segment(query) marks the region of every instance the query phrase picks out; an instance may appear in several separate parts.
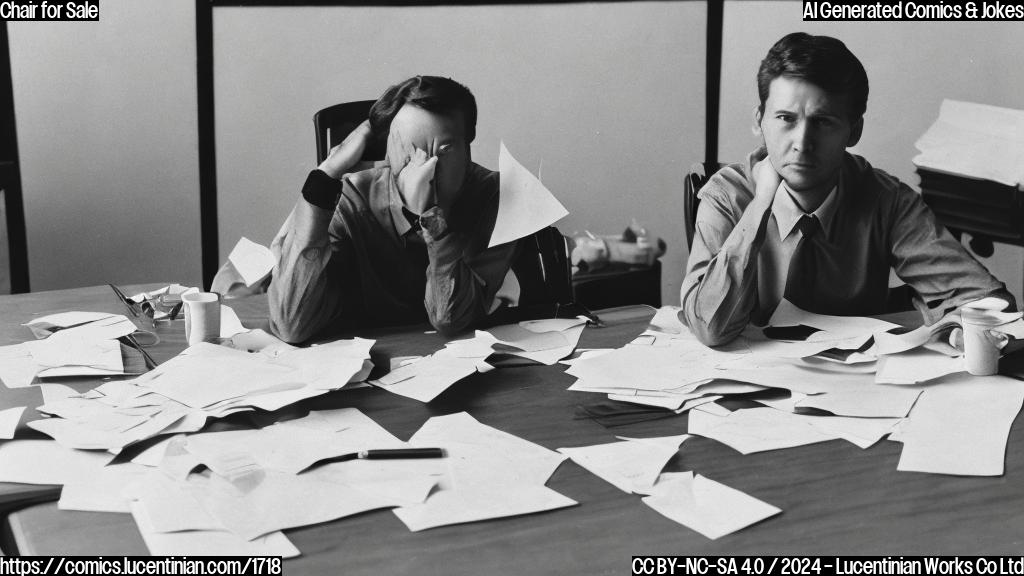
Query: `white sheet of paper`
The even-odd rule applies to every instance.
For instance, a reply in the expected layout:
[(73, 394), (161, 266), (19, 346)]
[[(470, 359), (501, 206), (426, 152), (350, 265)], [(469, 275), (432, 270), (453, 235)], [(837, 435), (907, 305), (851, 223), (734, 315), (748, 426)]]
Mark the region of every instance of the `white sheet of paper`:
[(148, 469), (141, 465), (128, 462), (109, 466), (99, 469), (95, 475), (65, 483), (58, 504), (59, 509), (68, 510), (131, 513), (131, 500), (121, 494), (124, 488), (131, 483), (139, 480), (145, 476)]
[(554, 223), (569, 214), (565, 208), (540, 181), (516, 160), (509, 152), (502, 141), (499, 152), (500, 191), (498, 213), (488, 246), (492, 247), (510, 242), (534, 233)]
[(376, 384), (385, 390), (423, 402), (429, 402), (439, 395), (456, 382), (475, 373), (477, 369), (477, 362), (473, 359), (450, 357), (435, 354), (396, 369), (371, 384)]
[(796, 415), (770, 408), (757, 408), (738, 410), (723, 418), (698, 409), (690, 412), (688, 433), (706, 437), (722, 443), (744, 454), (798, 446), (831, 440), (837, 437), (824, 433), (809, 425)]
[(220, 327), (220, 338), (229, 338), (239, 333), (249, 331), (242, 324), (234, 310), (231, 307), (221, 304)]
[(946, 378), (926, 388), (918, 400), (906, 422), (901, 428), (899, 438), (904, 444), (897, 470), (971, 476), (998, 476), (1003, 474), (1006, 446), (1010, 428), (1024, 402), (1024, 381), (998, 375), (979, 377), (958, 374)]
[(885, 386), (879, 386), (873, 389), (849, 391), (835, 391), (823, 394), (807, 396), (796, 403), (797, 408), (815, 408), (829, 412), (838, 416), (848, 416), (872, 418), (881, 417), (890, 417), (901, 418), (907, 415), (920, 394), (920, 390)]
[(557, 330), (542, 332), (534, 331), (518, 324), (496, 326), (485, 330), (493, 336), (498, 343), (513, 347), (524, 352), (533, 352), (565, 347), (568, 342), (562, 332)]
[(34, 362), (42, 368), (50, 368), (64, 366), (74, 366), (91, 367), (113, 371), (124, 370), (121, 355), (120, 344), (117, 340), (82, 338), (60, 338), (59, 333), (44, 340), (26, 342), (25, 346), (32, 356)]
[(716, 377), (726, 377), (715, 367), (719, 364), (734, 360), (747, 351), (745, 344), (739, 343), (734, 351), (709, 348), (696, 341), (673, 339), (664, 346), (647, 346), (629, 345), (602, 356), (577, 362), (565, 372), (585, 381), (589, 387), (628, 388), (649, 390), (672, 390), (686, 385)]
[(248, 540), (284, 529), (325, 522), (375, 509), (396, 506), (395, 502), (336, 483), (323, 481), (306, 475), (297, 475), (268, 471), (259, 483), (243, 491), (216, 475), (191, 475), (187, 483), (188, 489), (207, 512), (231, 532)]
[(111, 313), (99, 312), (77, 311), (69, 311), (36, 318), (24, 324), (25, 326), (42, 328), (55, 327), (65, 328), (108, 318), (117, 315)]
[(14, 482), (30, 484), (63, 484), (95, 476), (113, 457), (110, 453), (68, 449), (51, 440), (11, 440), (0, 443), (0, 482)]
[(889, 433), (903, 420), (899, 418), (866, 418), (831, 416), (799, 416), (802, 420), (825, 434), (840, 438), (852, 443), (860, 448), (865, 449), (875, 444), (884, 436)]
[[(296, 474), (323, 459), (368, 449), (387, 448), (404, 448), (408, 446), (354, 407), (321, 413), (314, 412), (302, 419), (287, 421), (260, 429), (201, 433), (189, 435), (186, 448), (203, 462), (222, 459), (224, 455), (240, 451), (252, 456), (262, 468)], [(334, 426), (342, 426), (336, 430), (329, 430)]]
[(228, 259), (242, 278), (248, 288), (260, 282), (270, 274), (276, 262), (273, 254), (270, 249), (254, 242), (242, 236), (229, 254)]
[(879, 384), (915, 384), (932, 380), (951, 374), (967, 371), (963, 356), (951, 357), (925, 349), (914, 349), (902, 353), (880, 357), (874, 381)]
[(42, 395), (44, 405), (56, 402), (70, 398), (79, 396), (79, 393), (73, 388), (62, 384), (50, 383), (42, 383), (37, 385)]
[(88, 323), (68, 328), (52, 334), (48, 339), (59, 339), (112, 340), (133, 333), (138, 330), (134, 323), (124, 315), (114, 314), (103, 317)]
[(0, 410), (0, 439), (13, 439), (17, 426), (26, 407), (21, 407), (15, 407), (3, 410)]
[(567, 456), (579, 465), (625, 492), (630, 493), (652, 486), (663, 468), (671, 458), (677, 454), (679, 447), (689, 436), (685, 434), (679, 436), (639, 439), (630, 439), (618, 437), (623, 441), (590, 446), (567, 448), (558, 448), (559, 452)]
[(413, 532), (437, 527), (546, 511), (577, 505), (575, 501), (543, 485), (512, 484), (485, 489), (445, 490), (434, 492), (425, 503), (394, 509), (395, 515)]
[(40, 368), (34, 361), (27, 347), (23, 343), (0, 347), (0, 379), (7, 388), (25, 388), (31, 386), (36, 374)]
[(769, 322), (769, 326), (791, 326), (804, 325), (828, 332), (838, 337), (852, 337), (883, 332), (899, 326), (887, 321), (872, 318), (849, 316), (833, 316), (817, 314), (802, 310), (783, 298)]
[(449, 469), (459, 489), (476, 488), (480, 485), (497, 483), (544, 484), (564, 460), (566, 456), (514, 435), (481, 423), (465, 412), (430, 418), (409, 440), (410, 444), (423, 447), (436, 446), (446, 450)]
[(230, 532), (216, 531), (194, 531), (171, 533), (159, 533), (154, 531), (146, 511), (139, 503), (132, 503), (132, 515), (151, 555), (166, 556), (279, 556), (286, 558), (297, 557), (300, 553), (283, 533), (278, 532), (248, 541)]
[(975, 103), (944, 99), (940, 108), (939, 117), (915, 144), (920, 153), (913, 160), (915, 165), (937, 171), (998, 182), (1010, 186), (1017, 186), (1024, 182), (1024, 111)]
[(613, 351), (615, 349), (607, 348), (602, 348), (598, 349), (576, 349), (570, 356), (559, 361), (559, 363), (566, 365), (571, 366), (578, 362), (598, 357)]
[(657, 484), (655, 494), (642, 498), (643, 502), (661, 514), (712, 539), (717, 539), (780, 513), (780, 509), (723, 484), (696, 474), (690, 479), (681, 476)]
[(301, 383), (294, 371), (283, 366), (274, 366), (263, 360), (260, 356), (209, 343), (202, 343), (189, 347), (186, 351), (151, 371), (142, 385), (151, 390), (189, 406), (203, 408), (224, 400), (241, 397), (248, 394), (286, 384)]
[(562, 337), (564, 338), (566, 343), (562, 346), (545, 350), (528, 352), (508, 351), (509, 354), (525, 358), (546, 365), (553, 365), (573, 352), (586, 326), (586, 321), (580, 321), (574, 326), (568, 328), (561, 332)]

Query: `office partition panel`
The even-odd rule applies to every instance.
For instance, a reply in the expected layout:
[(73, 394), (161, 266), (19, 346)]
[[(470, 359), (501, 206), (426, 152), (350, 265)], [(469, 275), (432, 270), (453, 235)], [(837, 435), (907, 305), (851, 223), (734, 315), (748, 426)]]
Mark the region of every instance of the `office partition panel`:
[(416, 74), (448, 75), (468, 85), (478, 100), (479, 120), (472, 152), (474, 161), (496, 170), (498, 143), (503, 140), (514, 156), (539, 176), (572, 214), (557, 225), (565, 232), (619, 233), (634, 218), (670, 243), (663, 275), (663, 300), (675, 303), (686, 255), (681, 204), (682, 175), (690, 164), (704, 159), (706, 6), (704, 2), (604, 2), (580, 4), (527, 4), (459, 6), (215, 6), (212, 12), (217, 260), (223, 260), (241, 235), (267, 245), (298, 198), (306, 174), (315, 167), (314, 112), (337, 102), (377, 98), (387, 86)]

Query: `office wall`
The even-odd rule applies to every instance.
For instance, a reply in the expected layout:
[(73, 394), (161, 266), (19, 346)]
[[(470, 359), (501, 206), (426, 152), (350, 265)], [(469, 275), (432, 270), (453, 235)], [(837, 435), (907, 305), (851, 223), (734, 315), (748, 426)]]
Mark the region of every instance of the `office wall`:
[[(756, 74), (760, 61), (774, 42), (793, 31), (832, 35), (842, 40), (861, 59), (869, 75), (870, 91), (863, 138), (852, 151), (866, 157), (869, 161), (918, 189), (919, 181), (911, 161), (917, 153), (914, 144), (936, 118), (943, 97), (1021, 109), (1024, 90), (1024, 70), (1017, 61), (1024, 52), (1024, 35), (1019, 22), (896, 22), (804, 23), (801, 19), (801, 1), (730, 1), (725, 4), (724, 16), (720, 146), (719, 155), (723, 162), (741, 159), (758, 143), (751, 131), (753, 107), (757, 104)], [(1023, 249), (998, 244), (992, 258), (981, 259), (1021, 301)]]
[(194, 1), (188, 0), (103, 0), (99, 22), (8, 22), (13, 85), (32, 290), (42, 290), (94, 284), (166, 281), (197, 283), (201, 280), (199, 228)]
[(453, 7), (216, 8), (214, 14), (217, 157), (220, 250), (223, 259), (241, 235), (268, 244), (297, 198), (306, 173), (316, 165), (312, 116), (316, 110), (338, 102), (374, 98), (392, 83), (419, 73), (451, 76), (467, 84), (476, 94), (479, 107), (478, 135), (472, 150), (474, 161), (496, 170), (499, 138), (528, 169), (541, 172), (541, 178), (572, 214), (557, 225), (565, 232), (588, 229), (596, 233), (619, 233), (633, 216), (671, 245), (664, 261), (663, 291), (666, 302), (676, 302), (686, 253), (680, 197), (682, 175), (688, 165), (704, 157), (705, 4), (701, 2), (639, 2), (635, 3)]

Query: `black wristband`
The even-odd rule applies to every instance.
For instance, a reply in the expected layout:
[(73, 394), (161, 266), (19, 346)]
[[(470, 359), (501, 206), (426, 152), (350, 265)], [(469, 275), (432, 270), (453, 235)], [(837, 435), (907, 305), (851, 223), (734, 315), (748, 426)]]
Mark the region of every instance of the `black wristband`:
[(326, 173), (318, 169), (311, 171), (302, 189), (302, 195), (305, 200), (311, 204), (318, 207), (329, 210), (335, 210), (342, 191), (342, 185), (340, 181), (330, 177)]

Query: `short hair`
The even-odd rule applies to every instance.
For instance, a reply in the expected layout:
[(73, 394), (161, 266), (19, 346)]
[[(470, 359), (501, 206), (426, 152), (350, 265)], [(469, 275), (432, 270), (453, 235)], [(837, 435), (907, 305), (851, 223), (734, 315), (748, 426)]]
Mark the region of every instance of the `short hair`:
[(759, 109), (762, 115), (772, 81), (780, 76), (803, 79), (819, 87), (828, 93), (849, 95), (849, 110), (850, 120), (855, 121), (862, 117), (866, 109), (868, 94), (868, 79), (862, 63), (840, 40), (827, 36), (814, 36), (801, 32), (795, 32), (787, 35), (774, 44), (761, 63), (757, 78), (760, 103)]
[(386, 138), (389, 132), (391, 123), (401, 108), (408, 103), (430, 112), (446, 115), (461, 111), (464, 121), (465, 137), (467, 144), (474, 140), (477, 115), (476, 99), (467, 87), (449, 78), (433, 76), (415, 76), (388, 88), (383, 94), (371, 107), (369, 117), (372, 133), (379, 138)]

